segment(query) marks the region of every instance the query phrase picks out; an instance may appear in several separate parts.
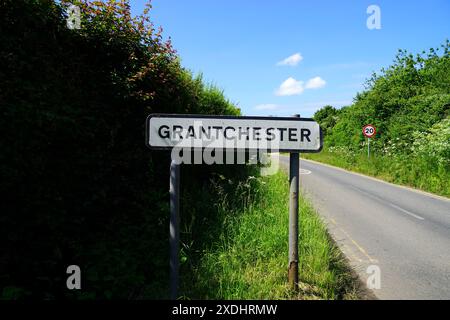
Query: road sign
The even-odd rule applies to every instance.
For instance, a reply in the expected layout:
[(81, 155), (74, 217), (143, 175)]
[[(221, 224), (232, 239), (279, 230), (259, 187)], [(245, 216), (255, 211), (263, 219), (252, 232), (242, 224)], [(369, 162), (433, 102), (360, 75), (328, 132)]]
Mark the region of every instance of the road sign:
[(369, 125), (365, 125), (362, 129), (363, 135), (367, 137), (368, 139), (368, 144), (367, 142), (368, 150), (368, 158), (370, 158), (370, 138), (374, 137), (376, 134), (376, 129), (374, 125), (368, 124)]
[[(292, 117), (252, 117), (189, 115), (165, 114), (152, 114), (147, 118), (146, 127), (146, 143), (149, 148), (166, 150), (176, 148), (200, 150), (205, 149), (218, 149), (222, 151), (235, 150), (256, 150), (264, 152), (290, 152), (290, 178), (289, 231), (289, 258), (288, 277), (289, 283), (293, 289), (298, 289), (298, 205), (299, 183), (299, 152), (321, 152), (323, 141), (321, 127), (311, 118), (301, 118), (299, 114)], [(180, 164), (172, 158), (170, 169), (170, 277), (170, 299), (176, 299), (179, 280), (179, 259), (180, 217), (179, 212)]]
[(196, 149), (211, 148), (225, 150), (274, 150), (282, 152), (319, 152), (322, 148), (322, 133), (318, 124), (312, 118), (281, 117), (215, 116), (195, 115), (153, 114), (147, 118), (147, 146), (154, 149), (170, 149), (175, 147)]
[(373, 138), (376, 134), (376, 127), (370, 124), (369, 125), (365, 125), (362, 129), (363, 135), (367, 137), (368, 138)]

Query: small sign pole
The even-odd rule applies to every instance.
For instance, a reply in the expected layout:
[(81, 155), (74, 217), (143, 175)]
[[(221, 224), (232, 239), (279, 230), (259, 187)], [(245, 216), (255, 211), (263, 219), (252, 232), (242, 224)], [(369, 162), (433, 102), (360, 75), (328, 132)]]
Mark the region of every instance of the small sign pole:
[[(299, 180), (299, 152), (292, 152), (290, 155), (290, 164), (289, 168), (290, 172), (290, 187), (289, 222), (289, 256), (288, 279), (289, 285), (293, 290), (297, 290), (298, 286), (298, 208)], [(294, 115), (294, 117), (300, 117), (300, 115)]]
[(170, 298), (173, 300), (177, 299), (179, 279), (179, 250), (180, 232), (179, 227), (180, 223), (179, 210), (180, 174), (180, 164), (178, 164), (172, 159), (170, 166), (170, 240)]
[(363, 125), (362, 131), (363, 135), (369, 140), (367, 140), (368, 152), (367, 150), (368, 159), (370, 159), (370, 140), (371, 138), (376, 136), (376, 129), (374, 125), (369, 124), (364, 126)]

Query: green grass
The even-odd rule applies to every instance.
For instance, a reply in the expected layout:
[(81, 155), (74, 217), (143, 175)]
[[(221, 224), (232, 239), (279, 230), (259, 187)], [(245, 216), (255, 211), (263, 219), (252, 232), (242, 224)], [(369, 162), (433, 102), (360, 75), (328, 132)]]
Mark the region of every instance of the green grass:
[(379, 178), (386, 181), (419, 189), (436, 194), (448, 197), (450, 196), (450, 169), (426, 159), (403, 156), (399, 155), (393, 156), (379, 156), (373, 153), (369, 160), (366, 153), (358, 153), (350, 155), (337, 152), (331, 152), (325, 147), (321, 153), (313, 154), (302, 154), (303, 158), (325, 163), (346, 169)]
[[(330, 238), (322, 221), (308, 202), (301, 198), (299, 251), (300, 263), (300, 289), (297, 293), (289, 290), (287, 283), (288, 244), (288, 179), (285, 173), (280, 172), (272, 176), (259, 178), (251, 177), (246, 181), (227, 189), (218, 184), (214, 188), (219, 191), (216, 197), (220, 200), (215, 208), (215, 227), (211, 231), (204, 229), (205, 235), (200, 239), (204, 245), (193, 249), (194, 245), (185, 247), (182, 271), (182, 296), (189, 299), (356, 299), (355, 282), (341, 253)], [(230, 183), (224, 180), (224, 184)]]

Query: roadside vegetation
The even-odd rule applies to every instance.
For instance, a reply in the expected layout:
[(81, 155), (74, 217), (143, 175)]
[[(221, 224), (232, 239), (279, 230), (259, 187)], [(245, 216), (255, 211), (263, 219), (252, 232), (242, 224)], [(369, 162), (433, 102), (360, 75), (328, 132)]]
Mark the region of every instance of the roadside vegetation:
[[(183, 68), (170, 42), (163, 39), (162, 32), (152, 25), (147, 13), (133, 19), (128, 1), (4, 1), (0, 2), (1, 47), (0, 102), (2, 110), (0, 125), (2, 135), (0, 161), (2, 208), (0, 219), (0, 299), (129, 299), (168, 298), (169, 260), (168, 224), (169, 200), (168, 192), (170, 153), (148, 150), (145, 145), (145, 120), (149, 113), (178, 113), (239, 115), (241, 111), (218, 90)], [(324, 226), (307, 203), (302, 202), (300, 268), (303, 291), (296, 297), (285, 286), (287, 275), (287, 178), (281, 174), (266, 178), (255, 177), (255, 165), (215, 166), (182, 166), (182, 294), (189, 298), (321, 298), (331, 299), (351, 297), (351, 290), (347, 291), (347, 277), (342, 258), (327, 236)], [(66, 268), (73, 264), (80, 266), (82, 274), (82, 290), (66, 291)], [(81, 8), (81, 29), (67, 29), (65, 7), (72, 2)]]
[[(240, 110), (224, 96), (221, 91), (184, 69), (170, 42), (163, 39), (162, 31), (152, 24), (147, 11), (141, 16), (132, 18), (128, 1), (20, 1), (6, 0), (0, 2), (0, 57), (1, 148), (0, 163), (2, 206), (0, 221), (0, 299), (128, 299), (168, 297), (168, 192), (170, 156), (168, 152), (152, 151), (145, 147), (145, 119), (150, 113), (239, 114)], [(181, 178), (200, 188), (208, 183), (213, 174), (229, 171), (231, 176), (240, 174), (237, 167), (185, 166)], [(73, 264), (79, 265), (82, 273), (82, 290), (65, 290), (66, 268)], [(71, 2), (81, 8), (81, 29), (69, 29), (66, 22), (67, 14), (65, 10)]]
[[(326, 106), (315, 113), (314, 118), (320, 123), (325, 135), (323, 152), (316, 154), (302, 155), (306, 158), (323, 162), (377, 177), (392, 182), (409, 186), (445, 196), (450, 197), (450, 44), (448, 40), (438, 48), (415, 55), (400, 50), (393, 64), (378, 74), (374, 74), (366, 83), (366, 90), (356, 96), (352, 105), (337, 110), (331, 106)], [(370, 143), (371, 153), (369, 160), (367, 156), (367, 141), (362, 134), (362, 127), (366, 124), (374, 124), (377, 129), (377, 135)]]
[[(251, 176), (238, 182), (219, 176), (215, 180), (213, 192), (208, 195), (214, 198), (214, 207), (209, 210), (213, 219), (204, 221), (205, 227), (198, 226), (198, 222), (204, 219), (204, 211), (188, 210), (184, 218), (196, 222), (194, 226), (185, 230), (183, 240), (183, 264), (181, 269), (182, 285), (181, 295), (189, 299), (357, 299), (356, 289), (357, 285), (340, 251), (330, 238), (322, 221), (309, 203), (301, 197), (300, 204), (299, 272), (300, 288), (298, 293), (292, 292), (287, 285), (288, 233), (288, 211), (289, 187), (287, 175), (282, 171), (272, 176), (264, 177)], [(195, 205), (205, 201), (203, 196)]]

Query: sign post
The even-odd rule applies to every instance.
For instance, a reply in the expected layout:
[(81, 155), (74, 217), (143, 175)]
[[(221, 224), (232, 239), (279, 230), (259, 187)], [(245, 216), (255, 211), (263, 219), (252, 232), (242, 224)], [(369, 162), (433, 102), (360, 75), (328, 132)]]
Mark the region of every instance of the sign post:
[(367, 142), (368, 150), (368, 159), (370, 159), (370, 139), (376, 135), (376, 129), (374, 125), (368, 124), (369, 125), (365, 125), (362, 129), (363, 135), (368, 138), (368, 144)]
[[(321, 128), (313, 119), (302, 118), (298, 115), (291, 117), (256, 117), (161, 114), (152, 114), (147, 118), (146, 127), (146, 143), (149, 148), (159, 150), (171, 150), (170, 179), (170, 298), (176, 300), (178, 294), (179, 276), (179, 261), (180, 221), (179, 213), (180, 173), (180, 167), (181, 163), (190, 164), (192, 159), (190, 151), (194, 151), (194, 163), (246, 164), (245, 157), (240, 159), (236, 153), (244, 154), (254, 152), (290, 152), (290, 158), (289, 259), (288, 280), (292, 288), (296, 289), (298, 285), (298, 205), (299, 183), (299, 152), (320, 152), (323, 145), (323, 140)], [(231, 163), (228, 154), (225, 162), (217, 156), (224, 155), (224, 151), (232, 154)]]
[[(299, 211), (298, 204), (299, 182), (299, 152), (290, 152), (290, 164), (289, 168), (290, 176), (290, 191), (289, 196), (290, 200), (289, 207), (289, 253), (288, 276), (288, 282), (291, 289), (297, 290), (298, 286), (298, 219)], [(294, 115), (294, 117), (300, 118), (300, 115)]]
[(170, 166), (170, 187), (169, 191), (170, 195), (170, 237), (169, 241), (170, 245), (170, 298), (174, 301), (177, 297), (177, 291), (179, 280), (179, 240), (180, 236), (179, 219), (179, 204), (180, 182), (180, 164), (178, 164), (172, 159)]

